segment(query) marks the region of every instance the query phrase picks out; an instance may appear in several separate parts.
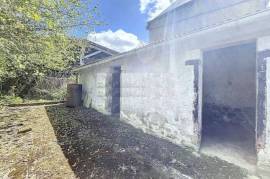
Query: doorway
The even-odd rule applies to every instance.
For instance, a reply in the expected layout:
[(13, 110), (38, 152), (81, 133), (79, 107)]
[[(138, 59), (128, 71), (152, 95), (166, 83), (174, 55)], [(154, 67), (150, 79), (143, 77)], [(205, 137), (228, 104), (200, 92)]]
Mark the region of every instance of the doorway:
[(120, 91), (121, 85), (121, 67), (119, 66), (115, 66), (117, 67), (113, 67), (112, 78), (112, 93), (111, 110), (111, 114), (117, 116), (121, 115), (120, 114), (120, 103), (121, 89)]
[(256, 43), (249, 43), (204, 52), (203, 57), (203, 64), (202, 109), (202, 131), (201, 152), (217, 156), (231, 162), (247, 168), (250, 168), (256, 165), (256, 85)]

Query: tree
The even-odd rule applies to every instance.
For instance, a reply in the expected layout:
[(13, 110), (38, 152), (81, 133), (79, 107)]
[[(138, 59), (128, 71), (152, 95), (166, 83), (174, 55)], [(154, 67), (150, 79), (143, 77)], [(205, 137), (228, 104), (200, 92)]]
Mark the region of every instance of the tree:
[(13, 89), (15, 94), (23, 97), (27, 92), (35, 83), (37, 79), (47, 74), (51, 71), (60, 71), (67, 70), (74, 61), (78, 59), (80, 54), (78, 52), (83, 42), (70, 37), (69, 34), (74, 28), (85, 28), (91, 30), (94, 26), (100, 23), (96, 21), (97, 7), (93, 5), (91, 1), (87, 0), (48, 0), (44, 1), (38, 0), (0, 0), (0, 81), (2, 88), (1, 92), (7, 92)]

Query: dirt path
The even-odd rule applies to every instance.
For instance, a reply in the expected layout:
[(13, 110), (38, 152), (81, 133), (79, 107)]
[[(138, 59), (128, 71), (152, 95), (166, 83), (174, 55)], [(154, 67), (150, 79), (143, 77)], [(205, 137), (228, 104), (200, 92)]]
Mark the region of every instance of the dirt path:
[(0, 152), (1, 157), (0, 166), (0, 177), (23, 178), (29, 177), (38, 178), (75, 178), (75, 176), (81, 178), (129, 178), (181, 178), (186, 179), (190, 178), (199, 179), (240, 179), (246, 177), (246, 172), (240, 168), (216, 158), (197, 154), (191, 150), (182, 148), (164, 140), (143, 133), (142, 131), (122, 122), (117, 119), (105, 116), (92, 109), (86, 109), (82, 108), (72, 109), (59, 105), (54, 106), (18, 108), (8, 108), (0, 113), (0, 143), (1, 147)]
[(28, 107), (26, 108), (9, 108), (0, 112), (0, 154), (1, 158), (0, 163), (0, 178), (14, 178), (18, 179), (22, 178), (76, 178), (71, 168), (60, 147), (57, 143), (57, 139), (54, 134), (54, 130), (52, 127), (48, 118), (44, 107)]

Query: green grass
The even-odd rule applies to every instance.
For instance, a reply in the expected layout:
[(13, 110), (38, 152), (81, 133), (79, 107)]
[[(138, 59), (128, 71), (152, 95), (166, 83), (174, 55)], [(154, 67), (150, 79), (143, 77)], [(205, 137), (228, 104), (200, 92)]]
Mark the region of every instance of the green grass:
[(0, 95), (0, 105), (16, 104), (24, 103), (23, 102), (24, 100), (22, 98), (14, 96), (2, 95)]
[(0, 95), (0, 107), (2, 106), (18, 104), (24, 104), (39, 103), (43, 103), (50, 102), (59, 101), (59, 98), (49, 99), (45, 99), (39, 98), (41, 99), (36, 98), (32, 99), (25, 98), (27, 99), (23, 99), (19, 97), (13, 96), (4, 95)]

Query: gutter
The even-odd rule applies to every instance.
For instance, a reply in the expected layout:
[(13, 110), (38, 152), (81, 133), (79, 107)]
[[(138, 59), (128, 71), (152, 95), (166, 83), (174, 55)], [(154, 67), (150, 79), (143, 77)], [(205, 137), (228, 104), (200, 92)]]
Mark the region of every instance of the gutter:
[(265, 9), (254, 14), (250, 14), (238, 19), (224, 21), (219, 24), (214, 24), (213, 26), (209, 26), (199, 29), (190, 32), (182, 35), (177, 35), (170, 39), (167, 39), (155, 42), (142, 47), (138, 48), (113, 56), (99, 60), (89, 64), (83, 66), (75, 67), (72, 71), (72, 72), (76, 72), (84, 69), (103, 64), (110, 62), (129, 55), (151, 47), (155, 47), (178, 40), (182, 40), (185, 39), (190, 38), (197, 35), (203, 35), (204, 33), (208, 33), (212, 31), (214, 31), (218, 28), (225, 28), (229, 26), (239, 26), (240, 23), (245, 23), (254, 21), (258, 19), (259, 18), (267, 17), (268, 15), (270, 18), (270, 9)]

